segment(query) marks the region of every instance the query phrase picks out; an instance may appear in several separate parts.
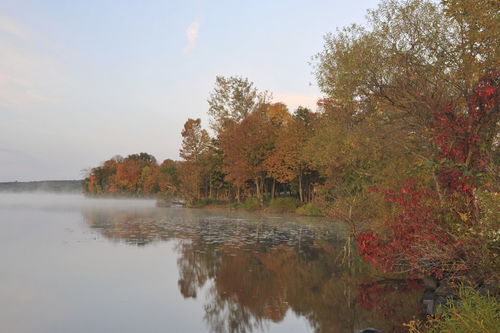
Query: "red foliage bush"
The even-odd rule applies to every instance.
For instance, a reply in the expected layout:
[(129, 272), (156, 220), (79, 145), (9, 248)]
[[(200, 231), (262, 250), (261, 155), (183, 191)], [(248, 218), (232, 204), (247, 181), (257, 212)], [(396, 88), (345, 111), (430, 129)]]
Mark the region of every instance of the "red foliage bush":
[(473, 249), (479, 245), (472, 236), (457, 235), (453, 226), (459, 224), (475, 224), (479, 219), (474, 194), (476, 189), (480, 186), (496, 131), (499, 114), (499, 74), (495, 73), (486, 77), (479, 82), (474, 93), (468, 100), (467, 107), (463, 108), (449, 105), (435, 112), (430, 128), (431, 140), (436, 146), (436, 154), (433, 163), (438, 181), (438, 188), (432, 189), (416, 185), (417, 181), (410, 179), (397, 191), (387, 190), (384, 193), (386, 201), (393, 203), (397, 213), (385, 222), (385, 229), (382, 234), (369, 230), (358, 235), (357, 240), (359, 253), (367, 260), (389, 271), (431, 273), (438, 277), (451, 270), (466, 270), (466, 262), (477, 252)]

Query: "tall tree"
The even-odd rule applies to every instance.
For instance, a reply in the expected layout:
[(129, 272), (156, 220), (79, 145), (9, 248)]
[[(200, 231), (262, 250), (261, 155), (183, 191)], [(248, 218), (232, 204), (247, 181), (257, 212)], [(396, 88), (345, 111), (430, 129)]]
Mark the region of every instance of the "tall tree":
[(189, 161), (196, 162), (200, 158), (201, 154), (205, 152), (208, 147), (209, 139), (208, 134), (206, 130), (202, 129), (201, 124), (201, 119), (193, 119), (189, 118), (186, 122), (182, 131), (181, 134), (183, 138), (182, 142), (182, 146), (180, 150), (180, 155), (184, 160)]
[[(473, 92), (475, 82), (498, 64), (498, 30), (487, 34), (488, 37), (497, 36), (495, 41), (486, 43), (488, 38), (483, 37), (481, 44), (466, 38), (473, 27), (472, 20), (464, 19), (451, 3), (465, 3), (465, 0), (450, 1), (449, 10), (457, 14), (452, 16), (444, 14), (439, 4), (424, 0), (412, 0), (404, 1), (388, 0), (382, 2), (377, 9), (369, 11), (367, 28), (357, 25), (345, 28), (336, 34), (326, 35), (324, 50), (317, 57), (318, 61), (316, 71), (318, 83), (323, 92), (342, 106), (348, 106), (356, 112), (366, 112), (366, 104), (378, 106), (377, 110), (384, 113), (392, 119), (403, 118), (408, 124), (409, 130), (420, 135), (421, 145), (428, 141), (429, 137), (425, 129), (432, 120), (434, 110), (449, 102), (466, 104), (466, 100)], [(498, 11), (491, 20), (498, 22)], [(469, 1), (472, 7), (475, 1)]]
[(234, 122), (238, 123), (242, 120), (260, 105), (270, 99), (270, 94), (266, 92), (260, 92), (255, 88), (253, 83), (246, 78), (236, 76), (230, 77), (217, 76), (214, 90), (210, 93), (208, 101), (209, 107), (208, 114), (210, 117), (210, 126), (217, 134), (221, 133), (229, 124)]
[(181, 133), (183, 138), (182, 145), (180, 151), (180, 155), (185, 161), (179, 164), (178, 175), (181, 184), (180, 189), (186, 199), (192, 203), (199, 200), (203, 197), (202, 187), (205, 181), (207, 167), (204, 161), (204, 155), (208, 152), (210, 138), (206, 130), (202, 129), (201, 124), (201, 120), (199, 119), (189, 119), (187, 120)]

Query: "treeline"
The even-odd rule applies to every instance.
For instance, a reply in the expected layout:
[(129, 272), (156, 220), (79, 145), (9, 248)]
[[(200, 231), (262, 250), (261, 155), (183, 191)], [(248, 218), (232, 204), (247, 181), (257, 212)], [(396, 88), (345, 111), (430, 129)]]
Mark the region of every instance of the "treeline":
[(161, 193), (176, 193), (172, 184), (177, 184), (176, 180), (176, 162), (168, 159), (158, 166), (155, 156), (143, 152), (142, 153), (129, 155), (124, 158), (118, 155), (104, 162), (98, 167), (92, 168), (83, 182), (83, 192), (88, 195), (98, 196), (102, 195), (151, 196)]
[(437, 277), (474, 273), (492, 279), (491, 260), (498, 260), (499, 243), (495, 225), (498, 221), (500, 178), (499, 125), (500, 13), (498, 2), (485, 0), (444, 0), (441, 4), (420, 0), (397, 1), (387, 0), (368, 13), (367, 26), (352, 25), (326, 37), (323, 51), (316, 55), (314, 65), (317, 82), (325, 97), (318, 101), (317, 111), (304, 108), (289, 110), (285, 104), (273, 102), (270, 93), (256, 89), (248, 79), (240, 77), (218, 77), (208, 99), (211, 134), (202, 127), (200, 119), (187, 119), (182, 132), (181, 161), (166, 160), (159, 166), (149, 154), (132, 155), (124, 159), (113, 159), (92, 170), (85, 186), (86, 192), (91, 194), (112, 193), (144, 194), (165, 193), (180, 196), (192, 203), (201, 201), (252, 202), (259, 207), (283, 197), (303, 205), (304, 210), (324, 213), (349, 222), (357, 239), (360, 252), (368, 259), (386, 270), (433, 274)]

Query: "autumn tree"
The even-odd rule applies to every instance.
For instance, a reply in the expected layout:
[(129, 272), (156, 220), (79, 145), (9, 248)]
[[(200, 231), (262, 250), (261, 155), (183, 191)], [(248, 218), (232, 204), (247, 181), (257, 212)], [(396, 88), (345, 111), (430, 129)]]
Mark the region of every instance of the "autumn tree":
[[(278, 133), (275, 146), (272, 152), (265, 161), (265, 165), (269, 175), (281, 183), (288, 184), (296, 180), (298, 184), (298, 197), (301, 202), (309, 201), (311, 192), (310, 181), (314, 173), (304, 153), (304, 148), (308, 140), (313, 133), (312, 123), (315, 116), (308, 108), (299, 107), (291, 117), (287, 110), (287, 116), (282, 118), (286, 120), (275, 123), (278, 129)], [(271, 118), (274, 111), (270, 109)], [(306, 189), (307, 195), (304, 194), (304, 186)]]
[[(443, 11), (453, 24), (452, 28), (456, 37), (453, 50), (452, 48), (453, 53), (449, 55), (449, 62), (457, 62), (458, 68), (463, 68), (456, 77), (459, 79), (473, 84), (486, 74), (496, 71), (500, 68), (500, 46), (498, 42), (500, 39), (500, 4), (498, 1), (484, 0), (442, 0)], [(473, 94), (472, 90), (463, 92), (466, 94)], [(459, 57), (453, 56), (458, 54)]]
[(236, 76), (230, 77), (217, 76), (213, 92), (210, 93), (208, 101), (209, 106), (208, 113), (210, 117), (210, 126), (217, 134), (221, 133), (230, 123), (237, 123), (241, 121), (261, 104), (266, 103), (270, 98), (270, 94), (266, 92), (260, 92), (255, 88), (253, 83), (246, 78)]
[(185, 124), (181, 134), (183, 138), (180, 152), (180, 156), (185, 160), (179, 164), (178, 176), (181, 183), (181, 187), (180, 189), (191, 203), (192, 202), (199, 200), (203, 195), (201, 188), (204, 180), (206, 166), (203, 162), (202, 157), (207, 151), (209, 144), (209, 137), (207, 131), (201, 128), (201, 120), (199, 119), (188, 119)]
[[(434, 2), (422, 0), (399, 1), (389, 0), (381, 3), (377, 9), (369, 11), (367, 28), (357, 25), (345, 28), (336, 34), (327, 34), (324, 49), (317, 57), (316, 74), (319, 86), (326, 95), (340, 105), (349, 107), (357, 112), (367, 112), (367, 105), (377, 107), (371, 109), (384, 113), (386, 117), (395, 121), (401, 118), (406, 124), (407, 130), (416, 134), (415, 139), (422, 145), (428, 144), (428, 133), (425, 129), (431, 120), (434, 110), (448, 102), (466, 104), (466, 98), (472, 94), (474, 85), (479, 79), (498, 64), (498, 43), (486, 41), (499, 33), (482, 33), (484, 48), (466, 36), (471, 36), (470, 29), (475, 29), (469, 19), (460, 18), (460, 10), (456, 10), (457, 4), (466, 1), (450, 1), (448, 8), (455, 15), (444, 15), (442, 8)], [(494, 21), (498, 13), (489, 15), (476, 13), (481, 17), (488, 16), (487, 22)], [(475, 5), (475, 1), (469, 1), (470, 7)], [(482, 5), (489, 1), (481, 1)], [(497, 46), (491, 48), (491, 43)]]
[(182, 146), (180, 150), (180, 155), (184, 160), (192, 162), (196, 162), (200, 157), (202, 153), (206, 151), (209, 142), (209, 138), (208, 134), (206, 130), (202, 129), (201, 124), (201, 119), (188, 119), (184, 125), (184, 127), (181, 133), (182, 137)]
[(203, 155), (201, 161), (203, 165), (204, 180), (205, 196), (209, 199), (221, 199), (226, 201), (230, 199), (230, 184), (225, 181), (225, 174), (223, 168), (223, 152), (218, 146), (218, 142), (212, 139), (206, 151)]
[(169, 195), (173, 195), (177, 194), (179, 190), (178, 167), (178, 163), (170, 159), (165, 159), (159, 167), (158, 184), (159, 190), (163, 193)]
[(239, 123), (232, 123), (221, 135), (221, 148), (224, 154), (224, 170), (227, 174), (226, 178), (231, 181), (237, 186), (238, 190), (244, 186), (247, 181), (251, 181), (255, 187), (255, 194), (257, 198), (262, 199), (264, 192), (264, 183), (266, 175), (265, 161), (274, 148), (274, 142), (276, 135), (276, 130), (268, 113), (268, 105), (262, 105), (246, 117)]
[(148, 195), (158, 192), (159, 188), (158, 181), (158, 177), (159, 171), (157, 166), (151, 166), (147, 165), (142, 168), (140, 182), (142, 186), (142, 193)]

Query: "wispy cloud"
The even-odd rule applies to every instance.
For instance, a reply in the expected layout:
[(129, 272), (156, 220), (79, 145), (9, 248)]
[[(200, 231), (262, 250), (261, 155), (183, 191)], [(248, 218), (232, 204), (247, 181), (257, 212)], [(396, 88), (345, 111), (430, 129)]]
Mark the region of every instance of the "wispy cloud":
[(195, 21), (190, 24), (186, 30), (187, 44), (184, 48), (183, 51), (185, 53), (189, 53), (195, 46), (198, 37), (200, 25), (200, 21)]

